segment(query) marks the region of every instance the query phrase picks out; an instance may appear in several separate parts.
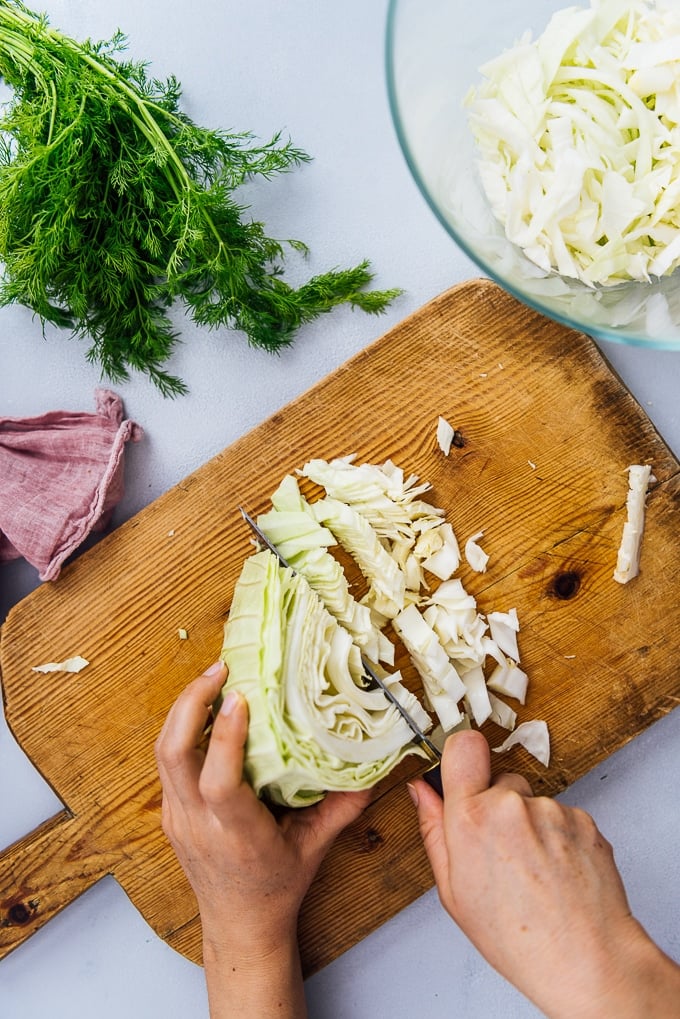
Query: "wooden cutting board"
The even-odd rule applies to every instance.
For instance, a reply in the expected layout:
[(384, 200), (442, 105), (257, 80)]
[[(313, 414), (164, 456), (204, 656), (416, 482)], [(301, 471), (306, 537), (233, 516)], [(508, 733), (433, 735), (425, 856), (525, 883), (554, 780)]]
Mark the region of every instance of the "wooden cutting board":
[[(283, 475), (313, 458), (356, 453), (361, 461), (380, 462), (388, 458), (433, 484), (431, 501), (445, 508), (461, 541), (482, 528), (490, 566), (483, 576), (462, 570), (461, 577), (482, 611), (517, 609), (521, 623), (520, 651), (532, 685), (519, 719), (544, 718), (550, 726), (553, 759), (547, 770), (518, 748), (493, 763), (526, 773), (537, 792), (555, 794), (676, 705), (680, 696), (678, 645), (680, 641), (680, 473), (677, 461), (590, 339), (539, 316), (485, 280), (458, 286), (433, 301), (165, 494), (13, 609), (2, 630), (0, 661), (7, 720), (18, 742), (64, 803), (63, 811), (0, 855), (0, 952), (7, 953), (102, 876), (112, 873), (159, 936), (191, 959), (200, 962), (200, 929), (194, 897), (159, 827), (160, 791), (152, 745), (178, 691), (217, 657), (233, 588), (251, 544), (236, 507), (260, 513)], [(322, 967), (424, 892), (433, 884), (403, 780), (423, 766), (412, 758), (380, 785), (371, 808), (335, 843), (304, 905), (299, 934), (306, 974)], [(640, 576), (624, 587), (611, 579), (625, 515), (628, 464), (654, 464)], [(34, 673), (31, 666), (82, 654), (92, 663), (78, 675)], [(464, 443), (445, 457), (438, 448), (434, 431), (440, 414), (460, 430)], [(495, 746), (504, 734), (488, 724), (488, 736)], [(408, 682), (418, 691), (418, 680), (407, 665)]]

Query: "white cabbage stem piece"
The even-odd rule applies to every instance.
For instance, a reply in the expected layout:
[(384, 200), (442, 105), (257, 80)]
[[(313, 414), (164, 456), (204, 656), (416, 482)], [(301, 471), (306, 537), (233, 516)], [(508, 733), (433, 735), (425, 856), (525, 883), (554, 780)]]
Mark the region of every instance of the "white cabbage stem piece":
[(506, 612), (488, 612), (487, 619), (490, 629), (491, 637), (498, 647), (507, 657), (518, 663), (520, 659), (517, 641), (517, 634), (519, 630), (519, 622), (517, 612), (514, 608)]
[(629, 482), (626, 505), (627, 511), (627, 518), (624, 525), (613, 579), (620, 583), (625, 584), (638, 575), (641, 545), (644, 528), (646, 495), (651, 473), (651, 465), (632, 465), (628, 468)]
[(449, 455), (455, 432), (453, 426), (443, 417), (439, 415), (437, 426), (437, 442), (440, 449), (446, 457)]
[(469, 566), (475, 571), (481, 573), (486, 572), (489, 556), (481, 547), (478, 543), (478, 539), (483, 537), (484, 531), (478, 531), (466, 541), (464, 548), (464, 554)]
[(61, 671), (71, 673), (77, 673), (89, 665), (89, 661), (82, 656), (77, 655), (63, 661), (57, 662), (51, 662), (32, 667), (32, 671), (42, 673), (48, 673)]

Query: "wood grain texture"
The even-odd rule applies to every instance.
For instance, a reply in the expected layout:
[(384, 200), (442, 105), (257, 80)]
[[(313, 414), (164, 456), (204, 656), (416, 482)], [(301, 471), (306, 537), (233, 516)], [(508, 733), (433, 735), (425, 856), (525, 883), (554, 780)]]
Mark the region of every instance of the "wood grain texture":
[[(522, 661), (531, 678), (529, 699), (519, 718), (545, 718), (550, 727), (553, 754), (547, 770), (519, 749), (493, 760), (495, 769), (510, 767), (525, 773), (538, 792), (555, 794), (676, 705), (678, 698), (680, 473), (678, 462), (590, 339), (539, 316), (486, 280), (458, 285), (429, 304), (194, 473), (70, 565), (57, 583), (43, 586), (14, 608), (3, 627), (0, 657), (7, 720), (19, 743), (65, 804), (65, 811), (0, 855), (0, 952), (7, 953), (104, 874), (113, 874), (156, 932), (185, 956), (200, 962), (200, 927), (194, 898), (159, 827), (160, 794), (152, 746), (173, 700), (186, 683), (217, 657), (233, 588), (251, 544), (236, 507), (262, 512), (281, 477), (314, 456), (329, 457), (355, 452), (363, 462), (391, 460), (432, 483), (431, 502), (444, 507), (461, 541), (481, 528), (491, 557), (487, 574), (460, 573), (482, 611), (518, 609)], [(430, 887), (432, 881), (403, 782), (423, 765), (416, 759), (404, 762), (378, 787), (373, 804), (340, 838), (324, 863), (303, 907), (299, 933), (306, 974), (325, 965)], [(628, 464), (653, 463), (640, 577), (624, 587), (611, 579), (625, 515)], [(82, 653), (92, 664), (78, 675), (37, 675), (30, 666)], [(464, 443), (446, 458), (437, 447), (435, 429), (440, 413), (462, 432)], [(403, 654), (398, 659), (413, 690), (420, 686)], [(504, 734), (489, 724), (485, 729), (494, 746)]]

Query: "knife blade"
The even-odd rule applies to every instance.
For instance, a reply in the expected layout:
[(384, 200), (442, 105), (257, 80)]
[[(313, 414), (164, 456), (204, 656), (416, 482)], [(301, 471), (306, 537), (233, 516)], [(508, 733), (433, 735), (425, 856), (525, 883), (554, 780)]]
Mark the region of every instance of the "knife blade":
[[(367, 659), (361, 654), (361, 664), (366, 676), (372, 683), (380, 688), (412, 731), (414, 738), (414, 742), (423, 747), (434, 766), (429, 768), (422, 776), (438, 794), (443, 797), (440, 765), (442, 753), (434, 743), (423, 731), (407, 710), (402, 706), (396, 696)], [(260, 543), (276, 556), (279, 562), (286, 568), (296, 572), (289, 564), (276, 546), (267, 536), (254, 519), (243, 507), (239, 507), (239, 511), (247, 524)]]

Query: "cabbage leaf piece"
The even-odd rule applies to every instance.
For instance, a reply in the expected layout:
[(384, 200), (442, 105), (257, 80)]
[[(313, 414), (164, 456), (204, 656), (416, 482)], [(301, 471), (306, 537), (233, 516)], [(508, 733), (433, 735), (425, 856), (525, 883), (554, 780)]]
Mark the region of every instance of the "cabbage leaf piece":
[(550, 761), (550, 737), (547, 723), (543, 720), (532, 720), (521, 723), (503, 742), (500, 746), (492, 748), (493, 752), (502, 753), (517, 745), (521, 745), (534, 757), (547, 767)]
[[(224, 689), (239, 690), (248, 702), (250, 718), (244, 769), (247, 778), (257, 794), (283, 806), (302, 807), (320, 800), (326, 791), (369, 788), (385, 776), (408, 754), (424, 754), (412, 741), (412, 732), (381, 689), (369, 689), (364, 685), (360, 653), (347, 631), (333, 618), (304, 578), (289, 568), (284, 568), (268, 549), (246, 559), (234, 595), (225, 630), (222, 657), (230, 672)], [(426, 731), (432, 724), (425, 710), (395, 675), (388, 680), (397, 698)]]

